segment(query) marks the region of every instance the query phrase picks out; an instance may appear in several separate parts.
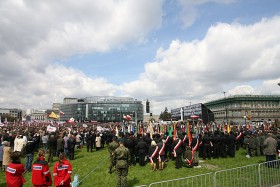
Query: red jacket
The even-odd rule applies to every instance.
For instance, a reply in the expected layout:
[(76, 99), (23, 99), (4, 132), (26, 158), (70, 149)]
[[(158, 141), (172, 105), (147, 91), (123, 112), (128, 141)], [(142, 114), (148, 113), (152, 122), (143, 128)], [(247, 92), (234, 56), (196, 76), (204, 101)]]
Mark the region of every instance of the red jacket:
[[(62, 161), (62, 163), (58, 162), (54, 165), (53, 174), (54, 178), (54, 182), (55, 186), (71, 187), (70, 186), (72, 170), (72, 167), (69, 161), (65, 159), (65, 160)], [(59, 185), (62, 183), (63, 180), (63, 185)]]
[(20, 187), (26, 182), (23, 176), (23, 175), (26, 171), (24, 167), (21, 163), (13, 163), (11, 162), (8, 166), (6, 172), (6, 179), (7, 187)]
[(40, 157), (39, 160), (35, 161), (33, 165), (32, 166), (32, 184), (35, 186), (39, 186), (44, 187), (51, 186), (52, 184), (52, 180), (48, 164), (44, 159), (44, 157)]

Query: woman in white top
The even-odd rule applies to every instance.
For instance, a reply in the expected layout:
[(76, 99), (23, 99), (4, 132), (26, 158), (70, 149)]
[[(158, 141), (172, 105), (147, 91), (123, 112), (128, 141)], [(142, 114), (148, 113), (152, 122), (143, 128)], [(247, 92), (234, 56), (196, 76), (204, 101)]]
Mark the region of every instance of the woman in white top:
[(96, 143), (96, 150), (98, 151), (100, 149), (101, 145), (101, 138), (99, 132), (96, 137), (96, 141), (95, 139)]

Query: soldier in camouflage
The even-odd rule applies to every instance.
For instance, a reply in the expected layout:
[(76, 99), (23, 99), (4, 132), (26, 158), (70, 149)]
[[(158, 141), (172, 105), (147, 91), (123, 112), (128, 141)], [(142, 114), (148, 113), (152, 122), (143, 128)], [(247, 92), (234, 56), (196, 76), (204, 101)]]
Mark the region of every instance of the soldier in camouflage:
[(130, 164), (131, 160), (129, 159), (131, 159), (129, 150), (124, 145), (123, 139), (119, 141), (119, 146), (115, 151), (114, 155), (114, 159), (116, 163), (116, 171), (118, 179), (117, 180), (117, 187), (125, 187), (127, 186), (127, 182), (128, 168)]
[(119, 146), (119, 145), (116, 140), (118, 139), (115, 137), (113, 137), (113, 141), (110, 143), (109, 144), (108, 149), (110, 156), (110, 162), (111, 162), (109, 167), (109, 171), (110, 175), (112, 173), (112, 169), (115, 165), (114, 157), (113, 156), (115, 151)]

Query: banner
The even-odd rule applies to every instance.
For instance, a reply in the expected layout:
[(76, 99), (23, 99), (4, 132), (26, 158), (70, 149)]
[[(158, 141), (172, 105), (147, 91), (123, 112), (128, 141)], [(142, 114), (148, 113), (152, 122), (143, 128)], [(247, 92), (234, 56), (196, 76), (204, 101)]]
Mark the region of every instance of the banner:
[(55, 132), (56, 131), (56, 127), (53, 127), (49, 125), (48, 127), (47, 125), (47, 132)]

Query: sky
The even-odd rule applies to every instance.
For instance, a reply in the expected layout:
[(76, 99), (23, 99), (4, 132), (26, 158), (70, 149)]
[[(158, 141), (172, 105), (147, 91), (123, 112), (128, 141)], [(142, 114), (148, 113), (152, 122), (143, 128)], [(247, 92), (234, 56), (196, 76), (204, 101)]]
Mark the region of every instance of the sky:
[(59, 0), (38, 1), (34, 0), (0, 0), (0, 108), (40, 109), (50, 109), (54, 102), (62, 103), (64, 97), (73, 97), (80, 98), (94, 96), (128, 96), (144, 102), (149, 99), (152, 113), (158, 114), (167, 107), (169, 111), (175, 108), (197, 103), (201, 103), (225, 97), (222, 92), (226, 92), (226, 96), (237, 95), (253, 95), (257, 94), (272, 95), (280, 95), (280, 60), (280, 0), (139, 0)]

